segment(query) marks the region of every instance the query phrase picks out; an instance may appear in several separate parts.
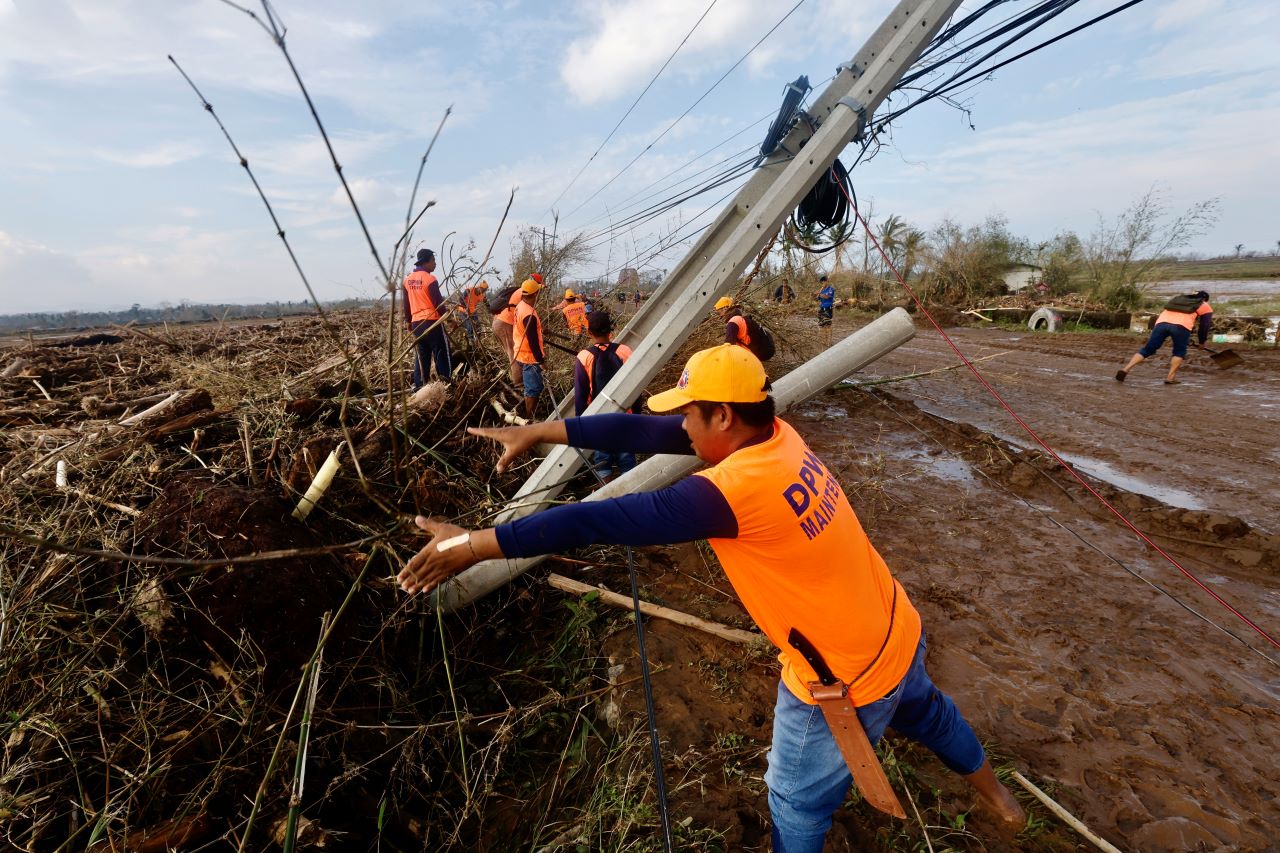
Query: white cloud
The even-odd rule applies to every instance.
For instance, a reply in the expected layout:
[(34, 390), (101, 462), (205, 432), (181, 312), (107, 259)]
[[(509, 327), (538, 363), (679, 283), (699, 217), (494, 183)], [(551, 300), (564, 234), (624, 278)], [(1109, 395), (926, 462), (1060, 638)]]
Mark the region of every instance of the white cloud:
[(110, 163), (137, 168), (163, 168), (197, 158), (205, 153), (205, 147), (188, 143), (172, 142), (157, 145), (134, 151), (123, 151), (96, 149), (92, 153), (100, 159)]

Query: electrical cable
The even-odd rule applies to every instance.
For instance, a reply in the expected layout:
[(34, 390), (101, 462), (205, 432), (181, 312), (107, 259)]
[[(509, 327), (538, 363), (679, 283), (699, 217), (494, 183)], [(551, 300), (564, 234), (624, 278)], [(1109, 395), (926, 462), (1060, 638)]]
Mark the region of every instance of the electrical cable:
[[(838, 157), (812, 187), (793, 212), (788, 222), (789, 230), (788, 235), (801, 250), (813, 254), (823, 254), (837, 248), (847, 242), (853, 231), (848, 227), (850, 209), (853, 196), (848, 172)], [(815, 245), (814, 240), (820, 232), (835, 230), (834, 238), (828, 245)]]
[[(666, 784), (656, 717), (656, 708), (651, 679), (651, 668), (648, 656), (633, 550), (628, 544), (625, 549), (630, 580), (635, 628), (650, 742), (651, 757), (655, 775), (655, 788), (665, 853), (673, 853), (674, 847)], [(573, 448), (584, 464), (602, 487), (606, 482), (598, 469), (586, 456), (582, 448)]]
[(570, 212), (570, 216), (574, 214), (625, 173), (656, 144), (673, 129), (695, 108), (708, 96), (803, 4), (806, 0), (798, 0), (761, 38), (726, 71), (676, 119), (653, 140), (649, 143), (624, 167)]
[(573, 186), (589, 166), (613, 137), (641, 100), (654, 84), (697, 29), (719, 0), (711, 0), (711, 2), (688, 32), (631, 105), (602, 142), (592, 154), (565, 188), (549, 206), (552, 211), (555, 206)]

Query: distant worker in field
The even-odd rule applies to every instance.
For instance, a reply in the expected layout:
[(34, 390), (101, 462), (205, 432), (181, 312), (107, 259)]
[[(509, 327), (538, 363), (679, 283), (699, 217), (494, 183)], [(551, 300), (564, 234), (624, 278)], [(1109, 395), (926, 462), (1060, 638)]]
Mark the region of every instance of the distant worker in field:
[(465, 331), (468, 340), (474, 343), (476, 338), (475, 325), (477, 314), (480, 307), (486, 300), (486, 296), (489, 286), (487, 282), (482, 280), (479, 284), (465, 288), (459, 295), (458, 310), (462, 317)]
[[(866, 535), (837, 478), (791, 425), (776, 416), (763, 365), (742, 347), (722, 345), (692, 355), (676, 387), (651, 397), (648, 407), (666, 417), (611, 414), (544, 422), (520, 428), (467, 430), (503, 444), (498, 472), (541, 442), (591, 449), (695, 455), (711, 466), (660, 490), (554, 507), (493, 528), (472, 531), (419, 516), (415, 523), (432, 538), (398, 573), (403, 590), (423, 593), (482, 560), (533, 556), (598, 544), (654, 545), (707, 540), (748, 613), (779, 651), (780, 673), (766, 775), (774, 851), (821, 851), (834, 812), (844, 803), (852, 778), (844, 749), (849, 747), (861, 783), (875, 784), (875, 770), (857, 760), (857, 726), (874, 745), (888, 727), (926, 746), (974, 787), (982, 803), (1013, 829), (1025, 825), (1024, 810), (997, 778), (980, 742), (951, 699), (933, 684), (925, 666), (926, 642), (920, 615)], [(834, 736), (825, 716), (829, 711), (843, 723)]]
[[(578, 353), (574, 367), (575, 415), (580, 417), (599, 391), (603, 389), (633, 353), (630, 347), (612, 341), (612, 319), (608, 312), (596, 311), (589, 316), (588, 325), (592, 344)], [(596, 449), (592, 457), (592, 463), (597, 472), (606, 482), (632, 469), (636, 465), (635, 453), (627, 451), (609, 452)]]
[(1172, 339), (1172, 356), (1164, 385), (1179, 384), (1176, 375), (1186, 358), (1191, 335), (1195, 330), (1198, 340), (1198, 346), (1202, 348), (1209, 336), (1212, 325), (1213, 311), (1209, 303), (1209, 293), (1203, 290), (1195, 293), (1175, 296), (1168, 301), (1156, 321), (1147, 343), (1133, 355), (1125, 367), (1115, 373), (1115, 379), (1121, 383), (1136, 365), (1155, 354), (1162, 346), (1166, 338)]
[(782, 283), (774, 291), (774, 301), (780, 304), (789, 304), (793, 302), (795, 298), (794, 290), (788, 283)]
[(833, 311), (835, 296), (835, 288), (829, 283), (827, 275), (823, 275), (819, 278), (819, 282), (822, 286), (815, 295), (818, 302), (818, 325), (823, 346), (830, 346), (832, 338)]
[[(513, 336), (516, 310), (522, 298), (520, 285), (516, 284), (504, 288), (489, 297), (488, 302), (490, 312), (493, 316), (492, 329), (503, 348), (508, 360), (508, 368), (511, 379), (517, 390), (523, 387), (523, 372), (520, 362), (516, 361)], [(529, 277), (540, 285), (543, 277), (536, 272)]]
[(638, 310), (642, 302), (643, 295), (641, 290), (637, 289), (634, 294), (634, 307)]
[(724, 296), (717, 300), (714, 306), (715, 313), (726, 323), (724, 343), (743, 346), (753, 353), (762, 363), (772, 358), (776, 351), (776, 345), (771, 334), (756, 321), (745, 314), (732, 297)]
[(587, 333), (588, 329), (585, 303), (580, 301), (576, 293), (571, 289), (566, 289), (561, 310), (571, 333), (577, 337)]
[(445, 301), (441, 294), (437, 278), (433, 275), (436, 265), (433, 250), (423, 249), (418, 252), (415, 268), (403, 281), (404, 315), (414, 340), (415, 360), (413, 371), (413, 385), (415, 390), (422, 387), (429, 379), (430, 365), (434, 359), (437, 377), (447, 382), (452, 378), (452, 363), (447, 336), (442, 321)]
[(531, 278), (524, 281), (520, 288), (521, 300), (516, 307), (513, 340), (515, 359), (520, 364), (524, 399), (525, 416), (531, 420), (534, 416), (537, 400), (545, 386), (542, 367), (545, 360), (545, 352), (541, 321), (534, 306), (543, 285)]

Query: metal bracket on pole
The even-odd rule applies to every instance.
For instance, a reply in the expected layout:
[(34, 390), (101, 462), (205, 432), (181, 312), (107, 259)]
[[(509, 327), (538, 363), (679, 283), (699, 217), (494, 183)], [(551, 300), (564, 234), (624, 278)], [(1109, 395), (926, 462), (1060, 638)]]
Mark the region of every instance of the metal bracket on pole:
[(862, 103), (852, 96), (847, 96), (837, 100), (837, 105), (845, 106), (852, 110), (856, 117), (857, 122), (853, 134), (850, 139), (851, 142), (858, 141), (862, 138), (866, 125), (866, 108)]

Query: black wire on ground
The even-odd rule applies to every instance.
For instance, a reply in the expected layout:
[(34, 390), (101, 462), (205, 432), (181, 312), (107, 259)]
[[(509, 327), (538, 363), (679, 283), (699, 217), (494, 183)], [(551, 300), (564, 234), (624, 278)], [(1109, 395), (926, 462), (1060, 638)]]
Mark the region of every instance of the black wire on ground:
[[(651, 680), (651, 669), (648, 657), (638, 586), (638, 580), (632, 547), (628, 544), (625, 548), (630, 581), (634, 620), (645, 702), (652, 761), (655, 777), (655, 788), (665, 853), (674, 853), (674, 845), (659, 735), (656, 718), (656, 709)], [(575, 452), (600, 485), (604, 486), (606, 481), (581, 449), (574, 447)]]

